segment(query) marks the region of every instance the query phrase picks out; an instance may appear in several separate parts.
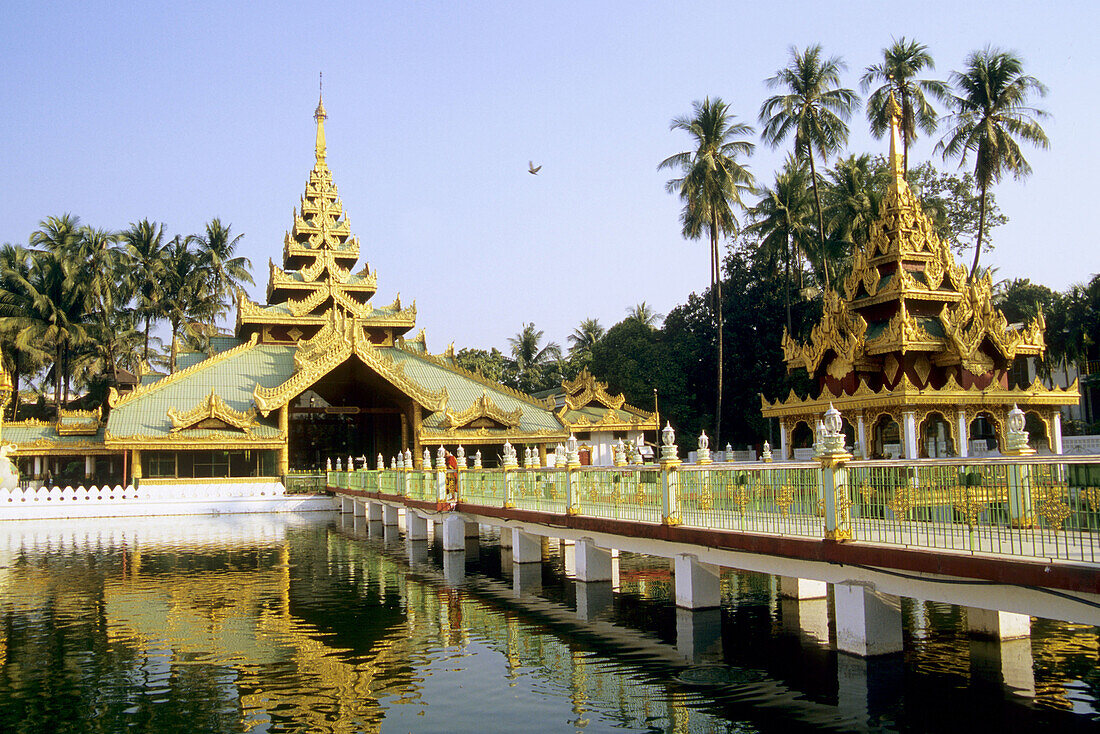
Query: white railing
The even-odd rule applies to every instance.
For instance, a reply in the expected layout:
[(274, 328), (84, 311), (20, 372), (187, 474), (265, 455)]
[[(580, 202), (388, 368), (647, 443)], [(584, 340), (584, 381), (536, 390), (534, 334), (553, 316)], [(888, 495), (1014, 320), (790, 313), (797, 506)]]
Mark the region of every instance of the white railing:
[(1100, 454), (1100, 435), (1090, 435), (1086, 436), (1063, 436), (1062, 441), (1063, 453), (1070, 455), (1095, 455)]
[(153, 485), (136, 488), (132, 485), (125, 487), (119, 485), (98, 487), (35, 487), (24, 489), (0, 489), (0, 512), (7, 506), (14, 504), (75, 503), (84, 504), (141, 501), (191, 500), (255, 497), (285, 497), (285, 489), (280, 482), (250, 484), (187, 484)]

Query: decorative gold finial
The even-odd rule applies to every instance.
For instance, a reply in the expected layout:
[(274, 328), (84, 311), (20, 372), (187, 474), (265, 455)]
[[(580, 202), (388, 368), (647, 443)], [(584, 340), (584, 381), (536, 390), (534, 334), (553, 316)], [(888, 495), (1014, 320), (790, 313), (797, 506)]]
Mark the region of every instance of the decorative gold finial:
[(321, 72), (319, 83), (319, 99), (314, 118), (317, 125), (315, 153), (318, 161), (323, 161), (326, 156), (326, 143), (324, 129), (324, 120), (328, 117), (323, 105), (323, 72)]
[(891, 173), (895, 179), (904, 178), (905, 171), (902, 156), (904, 149), (901, 142), (900, 131), (902, 111), (891, 90), (887, 103), (887, 110), (890, 115), (890, 143), (889, 160)]

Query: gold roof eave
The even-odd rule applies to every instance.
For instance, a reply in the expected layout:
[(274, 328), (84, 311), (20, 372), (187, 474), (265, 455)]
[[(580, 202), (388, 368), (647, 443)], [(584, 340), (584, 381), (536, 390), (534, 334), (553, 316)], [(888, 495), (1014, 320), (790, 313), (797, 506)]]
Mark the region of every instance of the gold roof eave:
[(892, 390), (884, 388), (874, 391), (862, 382), (853, 394), (837, 393), (825, 388), (816, 398), (800, 398), (792, 391), (785, 400), (770, 402), (761, 394), (761, 410), (764, 417), (782, 417), (816, 415), (824, 412), (830, 404), (842, 412), (882, 407), (899, 408), (910, 406), (957, 406), (961, 407), (1018, 405), (1025, 410), (1030, 406), (1058, 406), (1078, 404), (1081, 398), (1077, 380), (1068, 388), (1048, 389), (1037, 380), (1027, 388), (1004, 388), (997, 384), (984, 388), (963, 388), (951, 377), (942, 389), (918, 388), (904, 376), (901, 383)]

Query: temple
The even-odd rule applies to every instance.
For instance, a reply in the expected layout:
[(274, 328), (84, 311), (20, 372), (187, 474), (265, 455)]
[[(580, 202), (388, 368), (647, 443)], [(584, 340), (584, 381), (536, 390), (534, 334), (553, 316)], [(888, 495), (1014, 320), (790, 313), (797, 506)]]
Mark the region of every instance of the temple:
[(1045, 352), (1043, 316), (1027, 324), (1011, 324), (992, 304), (992, 277), (969, 278), (965, 267), (956, 263), (950, 249), (941, 241), (904, 178), (896, 101), (892, 101), (890, 179), (880, 218), (871, 224), (869, 242), (854, 249), (850, 272), (843, 282), (843, 293), (827, 292), (821, 319), (805, 343), (796, 342), (785, 330), (781, 344), (788, 370), (805, 369), (818, 388), (818, 396), (801, 398), (792, 391), (786, 399), (770, 402), (761, 395), (762, 415), (779, 419), (782, 458), (806, 458), (814, 441), (815, 427), (831, 403), (842, 413), (849, 447), (855, 455), (866, 458), (914, 458), (976, 455), (1004, 449), (1006, 416), (1015, 404), (1025, 412), (1032, 442), (1038, 450), (1061, 454), (1061, 407), (1079, 403), (1077, 381), (1067, 389), (1048, 389), (1037, 379), (1028, 384), (1016, 376), (1026, 373), (1027, 360)]
[(353, 235), (326, 160), (325, 109), (320, 99), (316, 111), (315, 163), (283, 244), (281, 266), (270, 263), (266, 304), (257, 304), (239, 292), (234, 337), (212, 337), (208, 352), (180, 354), (178, 371), (167, 376), (143, 375), (128, 392), (112, 388), (106, 409), (82, 412), (62, 410), (54, 422), (13, 422), (3, 427), (3, 440), (14, 445), (22, 476), (73, 482), (170, 482), (211, 478), (260, 479), (324, 467), (328, 460), (351, 457), (373, 468), (381, 455), (388, 466), (399, 453), (409, 452), (417, 467), (426, 448), (480, 452), (484, 466), (496, 466), (506, 443), (529, 448), (543, 459), (573, 433), (580, 443), (582, 462), (610, 463), (612, 441), (641, 442), (647, 430), (656, 441), (657, 416), (629, 406), (586, 372), (545, 398), (535, 398), (463, 369), (455, 363), (453, 346), (440, 355), (429, 354), (423, 329), (409, 338), (416, 325), (416, 303), (404, 306), (399, 295), (384, 307), (373, 304), (378, 278), (366, 263), (356, 271), (361, 245)]

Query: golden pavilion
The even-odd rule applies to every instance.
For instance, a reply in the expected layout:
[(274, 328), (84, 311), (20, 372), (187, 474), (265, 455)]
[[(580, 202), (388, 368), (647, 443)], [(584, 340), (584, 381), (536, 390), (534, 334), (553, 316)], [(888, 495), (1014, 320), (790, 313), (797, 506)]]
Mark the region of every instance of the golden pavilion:
[(213, 337), (208, 352), (180, 354), (178, 371), (167, 376), (145, 374), (130, 392), (111, 391), (106, 411), (61, 411), (58, 420), (12, 422), (3, 427), (3, 442), (12, 443), (22, 476), (70, 481), (150, 482), (213, 478), (272, 478), (354, 457), (358, 466), (375, 467), (380, 456), (388, 467), (400, 452), (408, 452), (419, 467), (425, 448), (480, 451), (484, 466), (495, 466), (506, 442), (526, 446), (543, 458), (574, 433), (586, 458), (610, 457), (612, 441), (656, 440), (657, 416), (627, 405), (586, 372), (548, 397), (535, 398), (465, 370), (455, 362), (453, 345), (440, 355), (429, 354), (423, 330), (409, 337), (416, 324), (416, 304), (403, 305), (399, 295), (386, 305), (373, 305), (378, 277), (366, 263), (356, 271), (361, 245), (351, 230), (326, 161), (325, 108), (320, 100), (316, 109), (315, 163), (283, 244), (281, 266), (271, 262), (265, 304), (257, 304), (239, 292), (234, 337)]
[(842, 293), (826, 293), (822, 316), (806, 343), (799, 343), (784, 331), (782, 347), (788, 370), (805, 369), (819, 389), (816, 397), (798, 397), (793, 390), (787, 398), (770, 403), (761, 395), (762, 415), (779, 419), (781, 443), (779, 454), (784, 460), (809, 454), (818, 421), (832, 403), (844, 417), (848, 445), (854, 455), (867, 458), (917, 458), (984, 454), (1004, 448), (1007, 413), (1017, 404), (1025, 413), (1032, 442), (1038, 450), (1061, 454), (1061, 407), (1079, 403), (1077, 381), (1067, 389), (1048, 389), (1037, 379), (1028, 385), (1016, 375), (1027, 374), (1027, 360), (1045, 353), (1043, 314), (1028, 324), (1011, 324), (993, 304), (991, 274), (971, 279), (939, 237), (904, 178), (897, 106), (891, 99), (895, 111), (891, 124), (890, 179), (880, 218), (871, 225), (868, 243), (856, 247)]

